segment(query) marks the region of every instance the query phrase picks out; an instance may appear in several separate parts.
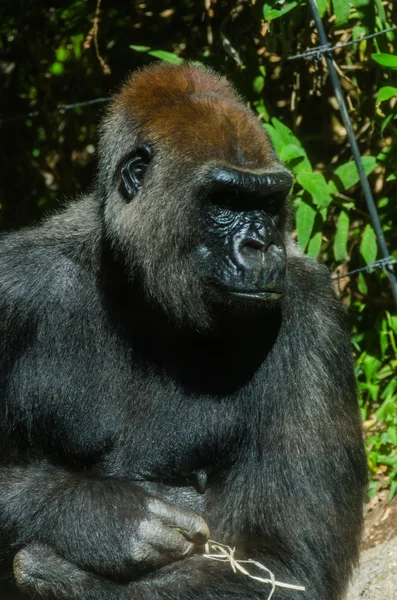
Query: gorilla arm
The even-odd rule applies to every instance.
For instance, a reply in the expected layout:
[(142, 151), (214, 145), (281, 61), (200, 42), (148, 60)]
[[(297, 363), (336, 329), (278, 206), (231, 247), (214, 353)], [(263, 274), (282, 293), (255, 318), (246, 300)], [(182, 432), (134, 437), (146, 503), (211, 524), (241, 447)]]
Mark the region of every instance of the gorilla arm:
[[(84, 379), (84, 343), (76, 342), (69, 326), (70, 308), (68, 302), (80, 302), (99, 314), (98, 306), (86, 280), (81, 281), (73, 262), (66, 259), (52, 241), (46, 246), (42, 241), (47, 231), (33, 229), (27, 234), (13, 234), (0, 243), (0, 258), (4, 271), (0, 276), (0, 531), (0, 558), (3, 565), (19, 550), (33, 542), (44, 543), (82, 568), (108, 576), (129, 580), (136, 575), (180, 559), (193, 551), (195, 545), (205, 543), (209, 533), (206, 523), (198, 515), (162, 502), (131, 482), (77, 471), (67, 461), (68, 468), (62, 468), (62, 461), (51, 445), (51, 433), (57, 426), (49, 413), (53, 408), (62, 425), (69, 414), (59, 400), (68, 388), (71, 398), (79, 400), (84, 394), (71, 388)], [(43, 256), (47, 257), (54, 269), (44, 270), (41, 265)], [(94, 327), (97, 343), (102, 347), (99, 340), (102, 330), (99, 325)], [(63, 303), (59, 290), (63, 290), (67, 302)], [(75, 327), (82, 332), (81, 319)], [(68, 339), (74, 350), (68, 353)], [(92, 323), (95, 317), (81, 318)], [(74, 370), (73, 365), (78, 365), (79, 373)]]
[[(145, 578), (130, 584), (123, 584), (108, 580), (82, 570), (78, 567), (62, 558), (47, 546), (32, 544), (17, 554), (14, 561), (14, 571), (17, 582), (26, 592), (34, 594), (35, 598), (67, 600), (151, 600), (158, 599), (211, 600), (220, 598), (249, 600), (263, 598), (268, 598), (271, 589), (270, 585), (254, 581), (232, 572), (229, 564), (214, 563), (205, 557), (197, 556), (191, 557), (173, 565), (172, 570), (166, 567), (159, 572), (157, 576)], [(307, 600), (317, 597), (296, 592), (286, 590), (276, 597), (282, 600), (292, 598)], [(263, 577), (263, 572), (257, 574)]]
[[(305, 591), (278, 588), (274, 596), (279, 600), (336, 600), (336, 591), (346, 579), (344, 555), (349, 555), (356, 536), (354, 516), (359, 499), (354, 497), (355, 482), (347, 483), (343, 478), (354, 453), (353, 447), (345, 446), (333, 457), (318, 454), (313, 460), (312, 453), (294, 461), (295, 472), (285, 473), (286, 455), (281, 451), (271, 466), (263, 464), (264, 452), (252, 472), (252, 456), (231, 475), (235, 493), (233, 498), (225, 491), (230, 503), (223, 498), (224, 513), (219, 519), (230, 519), (228, 526), (224, 525), (214, 534), (217, 540), (228, 543), (227, 527), (234, 530), (233, 538), (241, 541), (241, 551), (237, 558), (256, 560), (272, 571), (276, 580), (284, 583), (306, 586)], [(76, 600), (250, 600), (267, 599), (272, 586), (251, 579), (239, 573), (233, 573), (229, 563), (219, 563), (199, 555), (189, 557), (152, 572), (128, 584), (118, 583), (85, 571), (65, 560), (48, 547), (36, 544), (24, 548), (17, 556), (14, 564), (16, 579), (23, 588), (41, 598)], [(256, 478), (255, 499), (241, 496), (252, 478)], [(266, 476), (278, 481), (273, 493), (265, 492)], [(333, 498), (333, 488), (338, 479), (343, 498)], [(249, 566), (250, 573), (263, 577), (262, 571)], [(344, 547), (337, 543), (342, 536), (345, 541)], [(316, 496), (309, 492), (316, 484)], [(96, 551), (92, 548), (87, 547), (87, 552)], [(328, 476), (334, 470), (333, 478)]]
[(130, 482), (71, 473), (43, 462), (32, 466), (0, 468), (0, 516), (3, 535), (7, 536), (15, 547), (24, 547), (31, 540), (43, 541), (63, 556), (69, 557), (84, 568), (115, 578), (130, 579), (143, 571), (158, 568), (192, 553), (196, 544), (204, 544), (210, 531), (203, 519), (189, 511), (172, 506), (148, 494)]

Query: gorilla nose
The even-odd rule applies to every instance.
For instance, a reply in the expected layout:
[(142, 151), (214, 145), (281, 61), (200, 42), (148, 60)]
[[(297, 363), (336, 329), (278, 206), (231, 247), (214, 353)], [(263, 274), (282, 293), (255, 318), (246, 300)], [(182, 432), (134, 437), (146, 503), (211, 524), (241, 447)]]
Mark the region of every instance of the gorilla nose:
[(262, 262), (262, 258), (267, 250), (265, 243), (255, 239), (245, 238), (237, 244), (237, 251), (236, 256), (240, 258), (240, 264), (244, 263), (248, 266), (252, 266), (252, 263)]
[(266, 235), (266, 231), (262, 228), (259, 229), (251, 227), (234, 236), (233, 243), (233, 256), (235, 264), (244, 269), (252, 269), (256, 267), (262, 267), (265, 259), (265, 256), (274, 244), (272, 236)]

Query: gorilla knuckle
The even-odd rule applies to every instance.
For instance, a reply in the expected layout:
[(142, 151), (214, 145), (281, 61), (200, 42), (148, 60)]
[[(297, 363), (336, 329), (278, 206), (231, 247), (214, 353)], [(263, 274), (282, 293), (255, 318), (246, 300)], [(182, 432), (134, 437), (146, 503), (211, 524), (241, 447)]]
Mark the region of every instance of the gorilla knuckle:
[(210, 531), (208, 526), (204, 519), (198, 515), (194, 515), (191, 520), (189, 528), (189, 532), (190, 536), (195, 545), (204, 545), (207, 541), (210, 535)]

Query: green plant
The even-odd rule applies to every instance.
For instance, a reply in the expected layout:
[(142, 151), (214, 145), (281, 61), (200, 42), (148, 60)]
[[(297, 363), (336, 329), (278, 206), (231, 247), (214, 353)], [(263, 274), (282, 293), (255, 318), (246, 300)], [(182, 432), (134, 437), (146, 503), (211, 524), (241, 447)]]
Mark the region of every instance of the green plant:
[[(264, 124), (279, 154), (296, 176), (295, 197), (297, 240), (302, 249), (310, 256), (327, 262), (332, 269), (341, 272), (348, 271), (350, 265), (361, 266), (372, 263), (377, 257), (377, 244), (374, 231), (357, 198), (359, 177), (355, 164), (347, 154), (343, 161), (338, 155), (331, 168), (313, 164), (299, 138), (286, 124), (259, 108)], [(356, 373), (360, 395), (360, 407), (364, 425), (371, 483), (370, 496), (381, 486), (389, 486), (389, 499), (397, 492), (397, 319), (381, 300), (377, 312), (371, 306), (371, 290), (381, 298), (380, 286), (387, 289), (387, 279), (380, 274), (377, 287), (369, 276), (360, 273), (350, 287), (343, 290), (346, 304), (351, 307)], [(358, 45), (363, 59), (370, 68), (377, 63), (385, 70), (377, 76), (382, 82), (371, 100), (376, 143), (370, 145), (375, 154), (362, 156), (365, 170), (379, 189), (377, 206), (384, 231), (394, 245), (391, 249), (397, 254), (397, 239), (395, 225), (397, 221), (396, 190), (388, 184), (397, 178), (396, 151), (392, 143), (396, 136), (397, 102), (397, 87), (389, 84), (397, 65), (397, 57), (390, 52), (379, 52), (379, 44), (395, 51), (397, 47), (392, 33), (388, 39), (374, 41), (377, 52), (372, 54), (372, 66), (366, 53), (367, 41)], [(350, 24), (351, 39), (358, 39), (365, 33), (391, 26), (382, 4), (378, 1), (371, 4), (365, 0), (334, 0), (332, 4), (325, 1), (317, 1), (322, 16), (334, 16), (336, 26)], [(278, 19), (282, 21), (287, 13), (290, 21), (294, 18), (293, 10), (306, 5), (305, 0), (285, 2), (269, 1), (263, 7), (264, 18), (272, 23)], [(359, 111), (361, 91), (357, 79), (350, 95), (351, 106)]]

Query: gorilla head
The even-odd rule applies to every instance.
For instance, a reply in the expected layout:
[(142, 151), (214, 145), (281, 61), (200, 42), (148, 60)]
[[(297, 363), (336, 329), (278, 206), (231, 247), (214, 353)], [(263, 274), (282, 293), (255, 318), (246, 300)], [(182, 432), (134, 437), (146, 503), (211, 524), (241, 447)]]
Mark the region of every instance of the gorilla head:
[(132, 76), (115, 99), (102, 128), (100, 169), (100, 188), (103, 194), (104, 228), (115, 252), (122, 257), (131, 279), (139, 282), (150, 301), (162, 307), (175, 322), (187, 322), (196, 327), (207, 327), (215, 310), (226, 309), (234, 314), (266, 310), (277, 302), (283, 292), (286, 269), (285, 229), (287, 220), (286, 199), (292, 184), (291, 175), (280, 163), (260, 123), (245, 106), (226, 80), (206, 69), (191, 65), (177, 66), (157, 64)]

